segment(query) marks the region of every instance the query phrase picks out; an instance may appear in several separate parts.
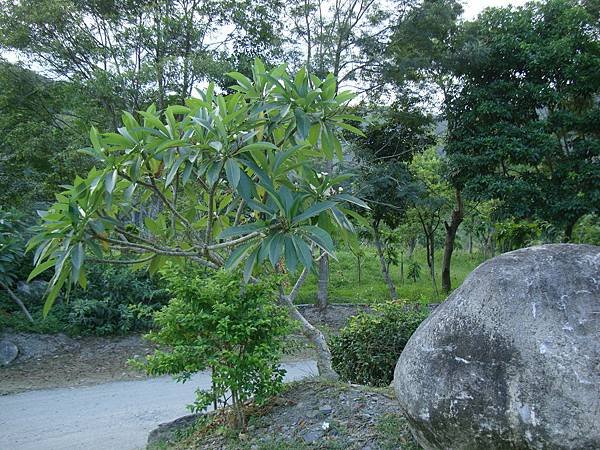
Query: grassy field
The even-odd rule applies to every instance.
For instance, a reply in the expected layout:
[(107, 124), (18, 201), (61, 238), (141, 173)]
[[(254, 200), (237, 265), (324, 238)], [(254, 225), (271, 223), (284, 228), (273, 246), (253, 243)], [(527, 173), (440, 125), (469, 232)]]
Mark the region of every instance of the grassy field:
[[(353, 254), (345, 250), (340, 251), (336, 254), (337, 261), (331, 259), (330, 268), (330, 285), (329, 296), (330, 302), (347, 303), (374, 303), (384, 301), (390, 298), (388, 289), (383, 279), (375, 249), (367, 248), (362, 263), (362, 274), (360, 284), (358, 278), (357, 261)], [(405, 281), (400, 283), (400, 269), (396, 266), (392, 266), (391, 272), (399, 297), (414, 302), (430, 303), (442, 301), (444, 296), (441, 292), (437, 298), (429, 275), (424, 248), (415, 251), (414, 257), (421, 267), (421, 277), (416, 283), (406, 279), (407, 265), (405, 261)], [(476, 254), (470, 255), (457, 250), (453, 255), (452, 266), (452, 285), (454, 289), (461, 284), (469, 273), (483, 261), (482, 255)], [(317, 278), (315, 274), (311, 274), (299, 294), (298, 303), (315, 303), (317, 287)], [(440, 250), (436, 255), (436, 281), (439, 289), (441, 282), (440, 274), (442, 254)]]

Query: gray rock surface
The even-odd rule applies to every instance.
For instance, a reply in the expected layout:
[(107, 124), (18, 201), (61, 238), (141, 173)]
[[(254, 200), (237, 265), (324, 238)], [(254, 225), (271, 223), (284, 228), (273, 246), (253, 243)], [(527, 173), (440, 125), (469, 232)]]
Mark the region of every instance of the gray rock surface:
[(504, 254), (480, 265), (454, 293), (424, 322), (410, 339), (397, 364), (393, 384), (402, 409), (407, 416), (414, 435), (425, 449), (600, 449), (600, 246), (559, 244), (533, 247)]
[(197, 414), (190, 414), (179, 418), (173, 421), (160, 424), (158, 427), (151, 431), (148, 437), (148, 446), (160, 443), (169, 443), (174, 442), (179, 432), (195, 424), (202, 415), (199, 413)]
[(8, 340), (4, 339), (5, 340), (0, 340), (0, 366), (6, 366), (13, 362), (17, 357), (19, 353), (18, 347), (12, 342)]

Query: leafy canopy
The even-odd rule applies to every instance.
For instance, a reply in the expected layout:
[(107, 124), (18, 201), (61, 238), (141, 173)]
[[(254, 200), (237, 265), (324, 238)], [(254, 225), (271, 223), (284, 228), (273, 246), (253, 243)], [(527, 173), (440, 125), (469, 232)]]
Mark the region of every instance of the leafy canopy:
[(79, 177), (61, 193), (56, 195), (57, 203), (41, 214), (42, 222), (28, 248), (35, 249), (33, 277), (48, 269), (54, 270), (45, 307), (47, 313), (63, 285), (86, 284), (85, 261), (89, 252), (95, 260), (120, 255), (121, 262), (156, 270), (169, 260), (189, 260), (210, 268), (233, 268), (243, 263), (244, 278), (249, 279), (257, 266), (268, 260), (275, 269), (282, 261), (291, 272), (298, 267), (311, 268), (314, 249), (333, 254), (333, 242), (328, 229), (339, 229), (342, 236), (352, 229), (346, 202), (366, 206), (363, 202), (334, 188), (348, 177), (318, 176), (313, 164), (322, 159), (342, 158), (342, 147), (336, 133), (341, 129), (360, 134), (359, 130), (346, 121), (361, 119), (344, 113), (344, 106), (354, 96), (347, 92), (336, 93), (336, 79), (331, 75), (322, 80), (302, 70), (292, 77), (283, 65), (268, 71), (260, 60), (255, 61), (252, 80), (237, 72), (227, 74), (237, 82), (229, 95), (217, 95), (212, 84), (197, 98), (188, 98), (184, 105), (173, 105), (160, 112), (153, 106), (135, 116), (126, 112), (118, 132), (100, 133), (93, 127), (90, 133), (92, 146), (83, 150), (97, 159), (97, 165), (84, 177)]

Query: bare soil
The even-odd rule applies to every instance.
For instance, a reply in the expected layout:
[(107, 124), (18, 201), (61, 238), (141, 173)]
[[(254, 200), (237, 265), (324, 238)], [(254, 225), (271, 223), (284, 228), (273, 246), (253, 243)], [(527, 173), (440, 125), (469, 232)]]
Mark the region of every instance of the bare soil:
[[(143, 358), (154, 351), (155, 346), (140, 335), (134, 335), (122, 337), (86, 337), (72, 338), (63, 334), (49, 335), (5, 332), (2, 337), (16, 343), (20, 353), (16, 361), (7, 367), (0, 367), (0, 396), (38, 389), (90, 385), (112, 381), (130, 380), (147, 378), (144, 373), (128, 365), (127, 360)], [(331, 305), (324, 312), (311, 305), (299, 305), (300, 309), (307, 319), (320, 328), (327, 334), (335, 333), (346, 324), (349, 318), (361, 310), (368, 310), (367, 306), (353, 305)], [(298, 335), (290, 338), (290, 351), (287, 360), (303, 359), (312, 357), (312, 352), (305, 340)]]

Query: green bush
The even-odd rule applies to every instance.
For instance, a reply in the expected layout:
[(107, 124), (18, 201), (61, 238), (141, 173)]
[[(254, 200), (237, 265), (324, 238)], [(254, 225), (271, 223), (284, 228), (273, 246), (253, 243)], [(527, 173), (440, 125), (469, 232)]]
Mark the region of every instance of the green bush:
[(342, 329), (339, 335), (331, 338), (330, 343), (333, 367), (343, 380), (355, 383), (376, 386), (388, 386), (393, 378), (394, 368), (400, 355), (411, 335), (428, 315), (428, 311), (413, 309), (402, 302), (388, 302), (376, 306), (374, 314), (363, 313), (351, 318), (347, 326)]
[(153, 321), (152, 317), (153, 312), (158, 310), (168, 303), (170, 297), (168, 291), (160, 286), (157, 280), (152, 279), (145, 271), (132, 271), (125, 267), (97, 264), (90, 267), (88, 271), (88, 285), (86, 290), (78, 288), (71, 295), (68, 305), (68, 325), (75, 334), (112, 335), (143, 331), (147, 331), (152, 327)]
[(130, 333), (149, 330), (153, 323), (152, 314), (168, 303), (169, 299), (169, 293), (158, 281), (151, 278), (147, 272), (133, 271), (125, 267), (97, 264), (90, 267), (88, 271), (88, 284), (87, 289), (78, 288), (71, 295), (68, 305), (68, 326), (72, 333), (79, 334), (109, 335)]
[(77, 288), (73, 290), (68, 298), (60, 298), (55, 307), (45, 319), (42, 314), (44, 285), (40, 288), (34, 284), (30, 284), (31, 294), (19, 293), (34, 318), (34, 322), (28, 322), (16, 304), (0, 292), (0, 330), (9, 328), (17, 331), (47, 333), (65, 332), (74, 335), (113, 335), (148, 331), (153, 325), (153, 313), (168, 303), (170, 296), (167, 290), (161, 286), (161, 281), (150, 277), (146, 271), (133, 271), (123, 266), (103, 264), (90, 264), (88, 271), (88, 289)]
[(164, 273), (174, 297), (167, 306), (155, 314), (156, 329), (147, 336), (154, 342), (169, 347), (170, 351), (157, 351), (146, 360), (145, 369), (151, 375), (171, 374), (184, 381), (196, 372), (212, 368), (212, 389), (205, 391), (198, 390), (195, 403), (189, 407), (194, 411), (200, 411), (212, 404), (231, 405), (232, 424), (236, 429), (245, 426), (244, 403), (251, 398), (258, 404), (262, 404), (282, 388), (284, 372), (278, 363), (283, 350), (284, 339), (290, 330), (290, 320), (285, 311), (276, 303), (277, 295), (274, 282), (266, 281), (244, 285), (241, 274), (221, 271), (209, 277), (204, 272), (188, 270), (182, 271), (171, 268)]

